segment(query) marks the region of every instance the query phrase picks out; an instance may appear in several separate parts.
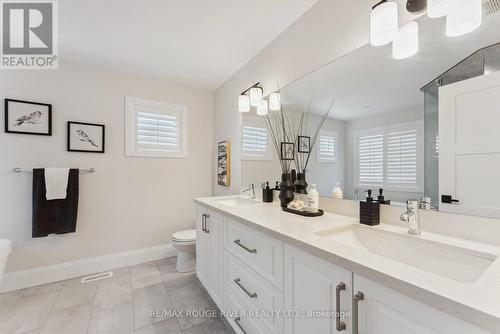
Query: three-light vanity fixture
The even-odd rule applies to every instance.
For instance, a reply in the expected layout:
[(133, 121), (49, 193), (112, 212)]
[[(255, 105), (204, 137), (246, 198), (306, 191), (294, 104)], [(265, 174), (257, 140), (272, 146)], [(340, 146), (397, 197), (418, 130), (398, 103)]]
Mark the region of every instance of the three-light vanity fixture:
[(253, 106), (256, 110), (256, 115), (263, 116), (267, 115), (269, 110), (273, 111), (277, 111), (281, 109), (281, 97), (279, 92), (274, 92), (270, 94), (269, 99), (263, 98), (263, 89), (260, 83), (256, 83), (244, 91), (240, 94), (238, 104), (238, 108), (240, 112), (249, 112)]
[[(419, 44), (419, 32), (418, 23), (414, 21), (399, 27), (398, 6), (396, 2), (383, 0), (373, 6), (370, 19), (370, 43), (374, 46), (381, 46), (392, 42), (393, 54), (393, 58), (398, 59), (402, 59), (410, 57), (418, 52)], [(482, 24), (482, 0), (408, 0), (406, 7), (412, 14), (417, 14), (427, 10), (427, 15), (431, 18), (437, 18), (446, 16), (446, 32), (447, 36), (452, 37), (462, 36), (475, 30)]]

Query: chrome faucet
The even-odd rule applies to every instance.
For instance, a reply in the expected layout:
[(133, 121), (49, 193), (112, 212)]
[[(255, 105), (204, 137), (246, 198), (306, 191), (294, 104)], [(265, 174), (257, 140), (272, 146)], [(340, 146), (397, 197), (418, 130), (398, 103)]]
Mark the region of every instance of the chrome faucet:
[(247, 188), (246, 188), (242, 190), (242, 193), (245, 194), (246, 192), (251, 191), (251, 199), (256, 199), (255, 190), (255, 188), (254, 184), (249, 185)]
[(408, 233), (415, 235), (421, 235), (420, 226), (420, 213), (419, 215), (420, 202), (417, 200), (407, 200), (407, 211), (400, 216), (400, 220), (409, 224), (409, 228)]

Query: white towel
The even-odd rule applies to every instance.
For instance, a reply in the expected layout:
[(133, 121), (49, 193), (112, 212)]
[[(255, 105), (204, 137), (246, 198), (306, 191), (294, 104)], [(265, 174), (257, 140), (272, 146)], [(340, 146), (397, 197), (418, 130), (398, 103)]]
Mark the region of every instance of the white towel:
[(69, 174), (69, 168), (45, 168), (44, 172), (45, 178), (46, 192), (46, 196), (47, 200), (66, 199), (67, 195), (67, 190)]

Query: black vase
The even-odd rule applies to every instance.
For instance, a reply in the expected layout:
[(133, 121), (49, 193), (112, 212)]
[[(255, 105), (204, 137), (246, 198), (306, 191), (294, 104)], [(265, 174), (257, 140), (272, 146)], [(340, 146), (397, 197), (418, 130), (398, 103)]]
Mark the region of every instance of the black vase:
[(290, 179), (291, 178), (290, 173), (284, 173), (286, 174), (282, 174), (282, 180), (280, 184), (280, 191), (279, 195), (281, 206), (282, 207), (287, 207), (288, 203), (290, 203), (294, 198), (294, 186)]
[(305, 179), (305, 171), (302, 173), (297, 173), (297, 178), (295, 182), (294, 181), (295, 192), (301, 194), (307, 194), (307, 190), (306, 190), (308, 185)]

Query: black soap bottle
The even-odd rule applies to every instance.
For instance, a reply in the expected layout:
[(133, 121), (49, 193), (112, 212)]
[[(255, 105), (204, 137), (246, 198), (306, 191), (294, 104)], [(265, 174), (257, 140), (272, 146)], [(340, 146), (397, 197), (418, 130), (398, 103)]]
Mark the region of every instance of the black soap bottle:
[(360, 201), (360, 223), (366, 225), (374, 226), (380, 224), (380, 203), (374, 200), (372, 196), (372, 191), (368, 189), (367, 194), (366, 201)]
[(390, 205), (390, 200), (385, 200), (385, 198), (383, 194), (383, 190), (381, 187), (379, 190), (379, 194), (377, 200), (380, 204), (383, 204)]
[(272, 190), (269, 186), (269, 182), (266, 182), (266, 187), (262, 189), (263, 193), (262, 196), (263, 202), (269, 203), (273, 202), (273, 188)]

